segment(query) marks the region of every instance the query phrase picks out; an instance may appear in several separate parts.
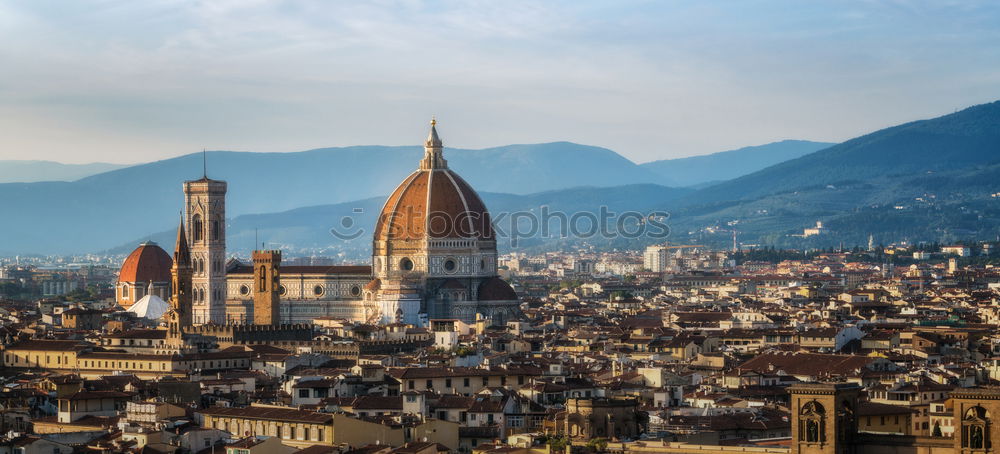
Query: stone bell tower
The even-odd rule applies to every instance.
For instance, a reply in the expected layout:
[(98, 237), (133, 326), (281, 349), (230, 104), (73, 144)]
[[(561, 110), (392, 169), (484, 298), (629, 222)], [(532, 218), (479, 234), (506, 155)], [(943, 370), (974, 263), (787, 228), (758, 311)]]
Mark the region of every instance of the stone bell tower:
[(255, 250), (252, 255), (254, 270), (254, 281), (253, 320), (255, 325), (280, 325), (280, 272), (281, 252), (276, 250)]
[(215, 323), (222, 324), (225, 320), (225, 303), (227, 295), (227, 288), (225, 266), (226, 246), (225, 233), (225, 198), (227, 190), (227, 182), (210, 179), (206, 176), (198, 180), (184, 182), (183, 186), (185, 197), (185, 215), (188, 228), (188, 242), (190, 249), (192, 272), (192, 317), (195, 324)]
[(791, 447), (791, 454), (847, 454), (852, 452), (853, 442), (857, 432), (857, 421), (855, 415), (860, 387), (855, 384), (839, 383), (835, 384), (807, 383), (794, 385), (789, 388), (791, 396), (790, 401), (792, 442)]

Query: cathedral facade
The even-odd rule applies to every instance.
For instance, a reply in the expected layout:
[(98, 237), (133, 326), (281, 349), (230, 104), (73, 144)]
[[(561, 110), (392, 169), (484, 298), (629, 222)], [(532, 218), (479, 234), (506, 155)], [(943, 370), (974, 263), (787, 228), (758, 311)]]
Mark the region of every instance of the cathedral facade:
[(147, 247), (126, 261), (121, 273), (128, 281), (119, 283), (119, 300), (130, 304), (147, 275), (137, 276), (135, 270), (157, 269), (156, 285), (168, 286), (165, 269), (176, 271), (170, 284), (171, 301), (179, 313), (169, 314), (183, 324), (263, 324), (272, 325), (310, 323), (322, 317), (377, 323), (401, 322), (420, 325), (433, 318), (451, 318), (472, 321), (481, 315), (501, 324), (518, 313), (519, 300), (511, 286), (498, 277), (496, 239), (487, 208), (469, 184), (449, 168), (433, 121), (419, 168), (404, 179), (387, 200), (373, 230), (372, 266), (281, 266), (281, 251), (255, 251), (250, 263), (226, 259), (225, 226), (226, 182), (207, 178), (184, 182), (185, 210), (178, 232), (178, 242), (173, 262), (160, 248)]

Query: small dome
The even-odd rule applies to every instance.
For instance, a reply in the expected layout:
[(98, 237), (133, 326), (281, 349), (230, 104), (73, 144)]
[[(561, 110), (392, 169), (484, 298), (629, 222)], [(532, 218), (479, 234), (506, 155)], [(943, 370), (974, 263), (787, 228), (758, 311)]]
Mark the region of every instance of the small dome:
[(365, 290), (374, 291), (378, 291), (381, 287), (381, 280), (377, 278), (372, 280), (364, 286)]
[(170, 304), (166, 302), (161, 298), (154, 294), (148, 294), (129, 307), (127, 311), (141, 317), (151, 320), (159, 320), (167, 312), (171, 309)]
[(118, 281), (134, 283), (163, 282), (171, 282), (171, 276), (172, 258), (153, 241), (141, 243), (124, 261), (120, 271)]
[(518, 296), (511, 286), (505, 281), (496, 276), (483, 281), (479, 286), (478, 291), (478, 301), (507, 301), (518, 300)]

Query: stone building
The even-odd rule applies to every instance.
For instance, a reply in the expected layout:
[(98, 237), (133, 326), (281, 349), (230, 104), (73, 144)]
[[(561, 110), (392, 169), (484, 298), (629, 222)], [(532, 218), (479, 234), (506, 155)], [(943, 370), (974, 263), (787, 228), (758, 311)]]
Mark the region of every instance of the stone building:
[[(396, 323), (421, 324), (432, 318), (455, 318), (471, 322), (481, 315), (500, 325), (519, 312), (519, 299), (512, 287), (498, 276), (496, 240), (489, 212), (478, 195), (447, 163), (443, 156), (443, 146), (433, 121), (419, 168), (407, 177), (388, 198), (374, 227), (372, 266), (281, 266), (280, 251), (256, 251), (250, 264), (226, 259), (225, 222), (227, 182), (205, 178), (183, 182), (185, 201), (184, 218), (178, 231), (183, 237), (187, 263), (176, 271), (183, 273), (181, 281), (171, 282), (171, 258), (153, 243), (145, 243), (123, 264), (118, 291), (121, 305), (126, 308), (141, 297), (150, 280), (164, 301), (179, 290), (187, 295), (173, 305), (184, 318), (178, 325), (225, 324), (285, 324), (310, 323), (319, 318), (340, 318), (371, 323)], [(259, 267), (266, 267), (268, 290), (260, 291)]]
[(565, 409), (556, 429), (559, 433), (573, 438), (590, 439), (596, 438), (619, 439), (631, 439), (637, 437), (640, 433), (640, 415), (637, 401), (629, 398), (576, 398), (567, 400)]

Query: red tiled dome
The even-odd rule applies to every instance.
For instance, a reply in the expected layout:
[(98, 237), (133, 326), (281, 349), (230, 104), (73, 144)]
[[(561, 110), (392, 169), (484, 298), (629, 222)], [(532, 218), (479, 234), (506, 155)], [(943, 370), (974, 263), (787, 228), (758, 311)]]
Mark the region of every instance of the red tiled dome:
[(145, 242), (140, 245), (126, 258), (121, 268), (118, 280), (120, 282), (137, 282), (141, 283), (152, 282), (171, 282), (171, 275), (172, 259), (163, 249), (153, 242)]
[(422, 240), (426, 238), (443, 239), (469, 239), (492, 240), (494, 235), (489, 214), (477, 193), (457, 174), (449, 169), (443, 155), (443, 145), (435, 128), (436, 122), (432, 120), (430, 133), (425, 144), (425, 155), (418, 169), (406, 178), (395, 190), (386, 202), (376, 222), (374, 237), (375, 242), (394, 240)]
[(493, 240), (493, 232), (489, 213), (476, 192), (459, 175), (447, 168), (423, 169), (414, 172), (401, 183), (388, 199), (376, 223), (374, 236), (376, 241), (397, 240), (418, 240), (424, 237), (442, 239), (475, 238), (483, 240)]
[(484, 281), (479, 285), (478, 292), (478, 301), (505, 301), (518, 300), (518, 296), (511, 286), (505, 281), (498, 277), (493, 277)]
[(381, 280), (377, 278), (370, 281), (370, 282), (365, 285), (365, 289), (371, 291), (376, 291), (380, 289), (381, 287)]

